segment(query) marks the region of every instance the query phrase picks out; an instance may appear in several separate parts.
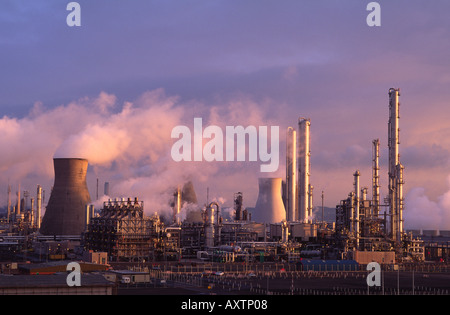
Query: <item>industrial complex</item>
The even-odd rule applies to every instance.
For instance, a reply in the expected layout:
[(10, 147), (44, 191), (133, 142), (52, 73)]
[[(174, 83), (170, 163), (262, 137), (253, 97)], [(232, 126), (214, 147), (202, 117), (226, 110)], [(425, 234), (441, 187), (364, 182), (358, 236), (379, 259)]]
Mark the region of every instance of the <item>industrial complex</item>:
[[(447, 295), (450, 289), (449, 231), (409, 231), (404, 228), (404, 168), (400, 159), (400, 121), (399, 106), (400, 90), (392, 88), (388, 92), (389, 115), (388, 120), (388, 170), (384, 174), (380, 168), (380, 139), (373, 139), (372, 151), (372, 187), (362, 187), (360, 183), (361, 172), (355, 168), (353, 175), (353, 189), (336, 204), (333, 221), (326, 221), (313, 213), (319, 206), (314, 204), (314, 187), (310, 180), (312, 157), (310, 147), (311, 120), (303, 117), (298, 119), (298, 126), (286, 129), (286, 178), (258, 178), (259, 193), (256, 204), (250, 208), (245, 206), (245, 192), (236, 192), (234, 196), (234, 218), (224, 219), (221, 207), (216, 201), (200, 205), (192, 182), (181, 183), (173, 192), (173, 198), (167, 201), (173, 210), (173, 216), (164, 220), (156, 213), (146, 215), (154, 210), (137, 196), (109, 199), (97, 210), (93, 205), (86, 182), (88, 161), (80, 158), (54, 158), (54, 185), (46, 206), (42, 187), (38, 184), (35, 193), (17, 191), (17, 202), (12, 197), (12, 186), (8, 187), (7, 214), (1, 219), (0, 250), (1, 271), (0, 278), (0, 293), (67, 293), (68, 289), (59, 283), (65, 265), (71, 261), (83, 262), (82, 272), (89, 275), (83, 292), (87, 294), (126, 294), (126, 290), (133, 284), (149, 294), (157, 294), (149, 288), (160, 288), (166, 294), (185, 294), (188, 287), (196, 292), (263, 294), (319, 294), (326, 292), (331, 294), (388, 293), (400, 294), (400, 274), (396, 283), (394, 277), (399, 271), (423, 276), (403, 291), (407, 293), (432, 292)], [(365, 281), (367, 274), (366, 265), (376, 261), (386, 273), (386, 287), (370, 292)], [(382, 199), (380, 192), (380, 179), (386, 175), (389, 195)], [(181, 208), (190, 205), (186, 218), (181, 218)], [(39, 277), (48, 285), (37, 285), (38, 279), (33, 277)], [(358, 289), (353, 290), (348, 281), (352, 281)], [(22, 277), (31, 277), (33, 281), (25, 281)]]

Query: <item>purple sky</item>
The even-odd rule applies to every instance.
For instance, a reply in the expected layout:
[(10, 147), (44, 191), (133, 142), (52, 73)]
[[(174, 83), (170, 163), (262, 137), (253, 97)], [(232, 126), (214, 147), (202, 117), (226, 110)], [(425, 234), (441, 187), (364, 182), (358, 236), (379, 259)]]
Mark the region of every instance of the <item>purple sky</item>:
[(320, 205), (320, 191), (325, 190), (326, 206), (334, 207), (352, 188), (352, 174), (358, 168), (361, 172), (361, 184), (370, 187), (372, 139), (381, 138), (382, 194), (386, 195), (388, 96), (389, 87), (401, 88), (401, 160), (405, 166), (406, 226), (450, 229), (450, 129), (448, 121), (450, 117), (450, 2), (446, 0), (422, 1), (407, 0), (381, 1), (381, 27), (369, 27), (366, 23), (368, 1), (354, 0), (339, 1), (241, 0), (211, 1), (80, 0), (82, 27), (69, 28), (66, 24), (66, 1), (1, 0), (0, 6), (0, 118), (1, 146), (0, 167), (0, 203), (5, 204), (8, 181), (16, 191), (19, 180), (23, 188), (34, 192), (36, 184), (41, 184), (49, 191), (52, 184), (52, 156), (68, 149), (70, 153), (89, 157), (91, 167), (88, 176), (92, 197), (96, 178), (111, 182), (112, 191), (118, 194), (137, 194), (147, 198), (146, 209), (152, 211), (150, 204), (159, 202), (147, 190), (157, 191), (161, 181), (173, 184), (174, 178), (193, 179), (200, 202), (206, 202), (206, 187), (210, 187), (210, 195), (225, 200), (224, 206), (231, 206), (234, 192), (243, 191), (245, 205), (251, 207), (256, 204), (259, 163), (193, 163), (180, 165), (170, 161), (170, 129), (180, 124), (192, 126), (194, 117), (204, 117), (205, 124), (228, 125), (279, 125), (282, 140), (279, 171), (271, 175), (284, 177), (284, 134), (287, 127), (296, 125), (298, 117), (311, 117), (312, 182), (316, 192), (315, 204)]

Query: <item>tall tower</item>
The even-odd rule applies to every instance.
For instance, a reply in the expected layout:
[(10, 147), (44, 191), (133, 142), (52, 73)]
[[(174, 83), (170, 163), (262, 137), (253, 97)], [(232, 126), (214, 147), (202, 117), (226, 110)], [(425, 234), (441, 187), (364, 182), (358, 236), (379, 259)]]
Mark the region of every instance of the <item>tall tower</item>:
[(312, 208), (309, 204), (310, 182), (310, 119), (300, 118), (298, 123), (299, 127), (298, 144), (298, 150), (297, 154), (298, 164), (297, 162), (298, 170), (298, 182), (297, 186), (298, 196), (298, 220), (304, 222), (308, 222), (312, 214)]
[(297, 154), (296, 130), (291, 127), (287, 128), (286, 143), (286, 218), (288, 222), (296, 221), (298, 218), (297, 214), (298, 209), (297, 198), (297, 159), (296, 152)]
[(11, 185), (8, 185), (7, 196), (7, 221), (9, 224), (11, 217)]
[(21, 191), (20, 182), (18, 186), (17, 199), (17, 203), (16, 214), (18, 218), (21, 212)]
[(37, 187), (37, 195), (36, 200), (37, 198), (36, 215), (36, 226), (38, 230), (40, 229), (41, 225), (41, 221), (42, 203), (42, 188), (39, 184)]
[(389, 111), (388, 134), (389, 160), (389, 212), (391, 219), (391, 235), (393, 240), (400, 241), (401, 239), (401, 234), (403, 230), (403, 221), (402, 217), (403, 207), (403, 167), (400, 162), (399, 146), (400, 142), (399, 134), (400, 130), (399, 125), (399, 110), (400, 102), (399, 104), (400, 89), (391, 88), (389, 91)]
[(360, 173), (358, 169), (354, 174), (354, 207), (353, 209), (354, 213), (353, 217), (354, 231), (356, 242), (355, 246), (356, 246), (357, 251), (359, 249), (360, 231)]
[(373, 155), (372, 178), (372, 193), (373, 211), (373, 215), (376, 219), (378, 217), (380, 209), (380, 195), (379, 172), (380, 169), (379, 164), (379, 149), (380, 143), (379, 139), (375, 139), (372, 143), (373, 143)]
[(85, 208), (91, 201), (90, 195), (86, 183), (86, 176), (88, 165), (88, 161), (84, 159), (70, 158), (54, 158), (55, 181), (41, 226), (40, 233), (44, 235), (79, 235), (85, 230)]

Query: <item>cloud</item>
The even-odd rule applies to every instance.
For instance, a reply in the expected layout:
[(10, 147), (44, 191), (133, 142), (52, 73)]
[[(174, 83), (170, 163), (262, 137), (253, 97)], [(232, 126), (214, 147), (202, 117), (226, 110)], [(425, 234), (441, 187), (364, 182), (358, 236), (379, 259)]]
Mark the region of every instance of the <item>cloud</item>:
[[(96, 177), (110, 182), (111, 197), (137, 197), (145, 202), (146, 212), (169, 212), (169, 202), (175, 187), (191, 180), (203, 190), (204, 186), (215, 185), (211, 198), (228, 199), (236, 187), (236, 179), (243, 174), (247, 175), (243, 181), (256, 182), (259, 172), (259, 163), (241, 162), (230, 163), (224, 162), (174, 162), (170, 155), (171, 147), (175, 140), (171, 138), (171, 131), (175, 126), (184, 125), (192, 129), (194, 117), (204, 117), (204, 128), (208, 125), (214, 124), (223, 128), (228, 125), (267, 125), (275, 121), (267, 118), (268, 114), (251, 99), (242, 96), (210, 107), (191, 101), (183, 103), (175, 96), (168, 96), (162, 88), (142, 93), (135, 101), (118, 104), (116, 95), (101, 92), (97, 97), (85, 97), (53, 109), (46, 109), (42, 103), (36, 103), (27, 117), (21, 119), (6, 117), (0, 118), (0, 132), (4, 135), (0, 140), (0, 145), (8, 149), (0, 157), (0, 164), (4, 175), (0, 180), (0, 184), (7, 186), (8, 181), (15, 184), (20, 182), (23, 189), (32, 189), (38, 184), (44, 185), (48, 188), (52, 183), (53, 173), (53, 158), (86, 158), (89, 162), (88, 181)], [(0, 195), (0, 202), (6, 203), (4, 199)], [(191, 110), (194, 103), (196, 110)], [(219, 187), (226, 187), (225, 192)]]
[(450, 165), (450, 151), (438, 144), (419, 145), (407, 147), (403, 150), (401, 155), (403, 164), (408, 167), (419, 168), (426, 168), (435, 167), (439, 169), (447, 169)]
[(421, 187), (412, 188), (405, 197), (405, 208), (404, 213), (405, 227), (412, 229), (429, 229), (450, 230), (450, 176), (448, 176), (447, 181), (449, 190), (437, 198), (436, 202), (432, 200), (426, 195), (425, 189)]

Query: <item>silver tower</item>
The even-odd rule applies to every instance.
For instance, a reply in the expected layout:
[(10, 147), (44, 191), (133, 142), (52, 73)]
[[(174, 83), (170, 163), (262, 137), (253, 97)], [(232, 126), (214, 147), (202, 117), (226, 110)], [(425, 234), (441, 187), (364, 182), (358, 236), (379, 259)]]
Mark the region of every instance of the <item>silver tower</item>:
[(399, 102), (400, 90), (392, 88), (389, 91), (389, 111), (388, 134), (389, 160), (389, 214), (391, 218), (391, 232), (393, 240), (397, 241), (401, 241), (401, 236), (403, 232), (403, 183), (403, 170), (404, 168), (400, 161), (399, 146), (400, 142), (399, 135), (400, 130), (399, 125), (399, 108), (400, 104)]
[(291, 222), (298, 220), (297, 211), (297, 206), (298, 208), (297, 199), (297, 154), (296, 130), (290, 126), (287, 130), (286, 147), (286, 221)]
[(298, 183), (297, 187), (298, 195), (298, 220), (302, 222), (309, 222), (312, 215), (312, 187), (310, 187), (310, 119), (300, 118), (298, 123), (299, 127), (298, 144), (298, 150), (297, 155), (298, 161), (297, 165), (298, 169)]
[(379, 164), (379, 153), (380, 143), (379, 139), (375, 139), (372, 143), (373, 143), (373, 156), (372, 179), (372, 192), (373, 210), (373, 214), (375, 218), (377, 218), (379, 214), (380, 210), (380, 190), (379, 177), (380, 179), (379, 173), (380, 169)]

